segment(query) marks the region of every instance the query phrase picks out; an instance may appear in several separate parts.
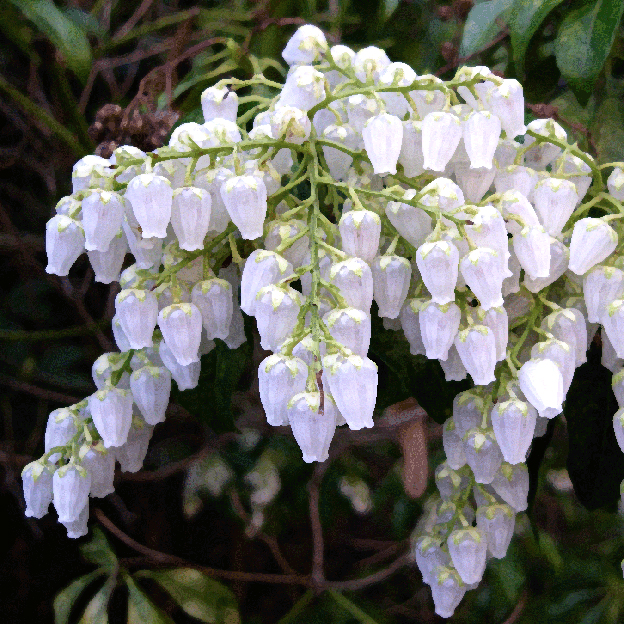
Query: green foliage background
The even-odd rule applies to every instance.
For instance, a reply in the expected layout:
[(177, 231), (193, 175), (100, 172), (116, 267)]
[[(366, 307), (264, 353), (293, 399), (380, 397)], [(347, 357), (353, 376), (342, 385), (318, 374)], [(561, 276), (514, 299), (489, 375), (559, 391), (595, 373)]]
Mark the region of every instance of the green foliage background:
[[(260, 69), (276, 80), (285, 74), (279, 53), (297, 24), (310, 21), (324, 28), (332, 42), (384, 47), (391, 59), (448, 78), (459, 64), (484, 64), (524, 83), (529, 116), (554, 116), (582, 146), (603, 161), (624, 160), (624, 37), (622, 0), (500, 0), (437, 2), (422, 0), (288, 0), (234, 1), (8, 0), (0, 4), (0, 376), (2, 503), (10, 527), (1, 537), (0, 604), (5, 622), (107, 623), (216, 622), (254, 624), (274, 622), (436, 622), (429, 593), (412, 566), (363, 591), (314, 595), (297, 586), (219, 581), (182, 563), (159, 566), (110, 532), (97, 514), (90, 537), (69, 543), (52, 514), (40, 523), (23, 519), (19, 467), (41, 452), (43, 431), (49, 410), (92, 392), (90, 363), (111, 345), (110, 321), (115, 290), (93, 283), (86, 261), (79, 262), (68, 280), (45, 275), (42, 232), (56, 201), (70, 190), (70, 168), (77, 158), (96, 149), (88, 128), (104, 103), (128, 106), (149, 74), (137, 111), (174, 109), (184, 121), (197, 117), (201, 91), (222, 76), (248, 76)], [(247, 323), (248, 343), (231, 352), (221, 344), (205, 358), (198, 389), (173, 395), (177, 406), (155, 435), (143, 474), (119, 476), (118, 493), (97, 504), (103, 514), (139, 543), (204, 567), (275, 574), (280, 572), (266, 543), (251, 531), (254, 494), (279, 482), (278, 492), (263, 511), (262, 533), (278, 540), (297, 574), (307, 574), (311, 563), (306, 484), (312, 475), (288, 432), (249, 426), (260, 410), (254, 387), (254, 327)], [(589, 363), (578, 370), (564, 414), (531, 454), (533, 505), (518, 520), (518, 531), (506, 560), (490, 562), (482, 587), (469, 594), (451, 621), (465, 623), (614, 623), (624, 621), (624, 584), (619, 564), (624, 554), (624, 524), (616, 509), (623, 462), (610, 425), (615, 406), (607, 372), (599, 364), (600, 346), (593, 345)], [(433, 483), (418, 501), (407, 496), (401, 476), (402, 448), (397, 438), (348, 447), (329, 467), (321, 488), (320, 510), (326, 541), (327, 576), (332, 579), (359, 578), (388, 565), (394, 555), (406, 549)], [(376, 321), (371, 352), (381, 367), (379, 410), (414, 395), (429, 414), (429, 463), (432, 468), (442, 459), (439, 424), (449, 416), (453, 395), (465, 386), (445, 383), (439, 365), (410, 356), (406, 341)], [(339, 488), (342, 480), (367, 484), (371, 509), (359, 514)], [(210, 496), (209, 480), (217, 459), (228, 465), (233, 477), (223, 494)], [(163, 67), (173, 67), (168, 88)]]

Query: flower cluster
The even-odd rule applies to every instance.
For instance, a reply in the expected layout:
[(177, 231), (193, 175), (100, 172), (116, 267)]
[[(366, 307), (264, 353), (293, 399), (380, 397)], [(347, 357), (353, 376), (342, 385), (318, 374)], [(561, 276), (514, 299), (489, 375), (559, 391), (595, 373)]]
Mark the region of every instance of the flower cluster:
[[(461, 68), (450, 82), (415, 73), (408, 65), (391, 62), (381, 48), (328, 47), (322, 31), (302, 25), (282, 52), (290, 68), (283, 86), (258, 75), (249, 80), (225, 79), (202, 94), (204, 124), (184, 123), (173, 132), (169, 145), (147, 154), (127, 145), (117, 148), (109, 160), (89, 155), (74, 165), (72, 195), (61, 200), (47, 227), (48, 272), (64, 276), (85, 249), (98, 281), (121, 283), (112, 330), (121, 353), (104, 354), (92, 368), (98, 391), (80, 404), (51, 413), (46, 434), (46, 454), (23, 471), (28, 515), (41, 517), (53, 502), (71, 537), (85, 533), (89, 497), (111, 492), (115, 459), (124, 471), (140, 469), (154, 425), (163, 420), (173, 378), (181, 390), (197, 385), (201, 358), (219, 338), (235, 349), (245, 340), (241, 311), (255, 319), (263, 348), (272, 352), (258, 368), (260, 394), (269, 424), (290, 426), (306, 462), (325, 461), (337, 426), (372, 428), (378, 381), (377, 365), (367, 357), (371, 336), (371, 307), (375, 300), (378, 315), (403, 330), (413, 354), (439, 360), (448, 381), (471, 377), (475, 388), (458, 396), (443, 435), (447, 460), (435, 471), (440, 497), (423, 524), (414, 555), (441, 615), (449, 618), (466, 591), (480, 582), (488, 556), (503, 558), (513, 534), (515, 515), (527, 507), (528, 475), (524, 462), (534, 436), (543, 435), (547, 421), (559, 414), (576, 367), (585, 362), (588, 345), (602, 324), (605, 364), (613, 370), (617, 400), (624, 400), (624, 273), (618, 239), (624, 199), (624, 172), (616, 166), (604, 188), (602, 168), (568, 139), (562, 127), (548, 118), (525, 124), (522, 86), (515, 80), (502, 79), (485, 67)], [(614, 426), (624, 448), (624, 413), (618, 412)], [(279, 90), (273, 99), (255, 95), (257, 86)], [(135, 262), (122, 271), (128, 250)], [(251, 94), (238, 98), (236, 90), (251, 88)]]

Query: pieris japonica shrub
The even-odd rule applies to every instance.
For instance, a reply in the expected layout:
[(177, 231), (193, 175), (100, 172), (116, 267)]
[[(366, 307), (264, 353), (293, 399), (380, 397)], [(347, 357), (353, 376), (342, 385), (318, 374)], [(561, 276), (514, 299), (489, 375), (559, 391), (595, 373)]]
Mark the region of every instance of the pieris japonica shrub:
[[(115, 460), (128, 472), (141, 468), (155, 424), (163, 421), (173, 380), (182, 391), (198, 385), (201, 355), (213, 348), (216, 337), (234, 349), (246, 341), (241, 310), (256, 319), (262, 347), (270, 351), (258, 370), (260, 396), (270, 425), (291, 427), (306, 462), (327, 460), (336, 427), (373, 428), (378, 379), (377, 366), (368, 356), (374, 300), (378, 316), (400, 323), (413, 354), (439, 360), (448, 380), (471, 379), (475, 387), (457, 396), (442, 438), (447, 459), (435, 473), (440, 496), (414, 546), (415, 560), (432, 592), (438, 614), (449, 618), (466, 592), (480, 582), (489, 557), (503, 558), (513, 535), (516, 514), (527, 508), (528, 473), (525, 461), (534, 437), (544, 434), (544, 423), (560, 414), (573, 375), (599, 328), (614, 354), (610, 361), (616, 398), (624, 411), (624, 270), (621, 243), (624, 163), (598, 166), (554, 120), (536, 120), (525, 126), (523, 91), (518, 81), (500, 78), (485, 67), (462, 68), (447, 82), (391, 61), (381, 49), (370, 47), (355, 53), (345, 46), (329, 47), (321, 30), (305, 25), (296, 32), (282, 54), (290, 69), (283, 86), (258, 75), (248, 80), (225, 79), (203, 93), (204, 123), (183, 123), (173, 133), (169, 145), (146, 154), (128, 146), (119, 147), (110, 160), (87, 155), (74, 166), (73, 195), (60, 201), (46, 231), (47, 272), (65, 277), (80, 254), (86, 250), (98, 281), (121, 283), (112, 330), (120, 352), (102, 355), (92, 369), (97, 391), (82, 402), (49, 415), (44, 457), (26, 467), (23, 476), (28, 516), (43, 517), (52, 502), (72, 538), (87, 532), (88, 498), (111, 492)], [(236, 90), (249, 88), (253, 106), (240, 115)], [(619, 411), (614, 418), (615, 434), (624, 451), (624, 417)], [(278, 90), (273, 99), (254, 95), (254, 86)]]

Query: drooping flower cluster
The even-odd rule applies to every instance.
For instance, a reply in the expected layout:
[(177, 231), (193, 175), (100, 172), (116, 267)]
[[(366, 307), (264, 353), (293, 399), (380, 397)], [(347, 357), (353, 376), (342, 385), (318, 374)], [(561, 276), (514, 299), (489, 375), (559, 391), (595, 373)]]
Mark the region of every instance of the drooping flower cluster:
[[(269, 424), (290, 426), (306, 462), (326, 460), (336, 427), (372, 428), (378, 381), (376, 364), (368, 358), (373, 300), (380, 317), (400, 323), (413, 354), (439, 360), (448, 381), (471, 377), (475, 388), (456, 397), (453, 415), (443, 429), (447, 459), (435, 473), (440, 496), (415, 546), (416, 560), (441, 616), (449, 617), (466, 592), (481, 580), (488, 556), (503, 557), (513, 535), (515, 514), (527, 508), (528, 474), (524, 462), (533, 439), (560, 411), (572, 378), (601, 324), (605, 364), (613, 370), (616, 395), (624, 401), (624, 273), (618, 241), (624, 196), (624, 165), (614, 168), (605, 191), (600, 168), (550, 118), (525, 124), (522, 86), (480, 67), (463, 68), (448, 82), (390, 61), (383, 50), (371, 46), (356, 52), (341, 44), (329, 48), (320, 29), (304, 25), (293, 35), (282, 55), (291, 68), (283, 86), (256, 75), (251, 80), (225, 80), (203, 92), (204, 124), (184, 123), (173, 132), (169, 145), (148, 155), (128, 145), (117, 149), (110, 160), (88, 155), (74, 166), (72, 195), (61, 200), (47, 227), (48, 272), (64, 276), (85, 249), (98, 281), (121, 283), (112, 329), (120, 352), (100, 356), (92, 371), (98, 391), (80, 404), (51, 413), (46, 434), (46, 455), (23, 471), (28, 515), (42, 517), (52, 501), (72, 537), (85, 533), (89, 497), (111, 492), (115, 459), (124, 471), (140, 469), (154, 425), (163, 420), (173, 378), (181, 390), (197, 385), (201, 358), (220, 339), (233, 349), (245, 342), (242, 312), (255, 318), (263, 349), (271, 351), (258, 368), (260, 394)], [(239, 116), (236, 89), (250, 89), (255, 106)], [(272, 100), (255, 94), (254, 86), (279, 89)], [(624, 448), (624, 417), (618, 412), (615, 431)], [(124, 270), (128, 251), (135, 261)]]

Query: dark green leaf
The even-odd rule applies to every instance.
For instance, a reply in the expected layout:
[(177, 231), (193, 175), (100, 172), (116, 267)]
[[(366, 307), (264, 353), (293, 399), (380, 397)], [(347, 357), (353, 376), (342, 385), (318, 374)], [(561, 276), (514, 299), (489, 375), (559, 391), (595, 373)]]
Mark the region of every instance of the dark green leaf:
[(536, 495), (539, 482), (539, 472), (547, 449), (552, 439), (554, 431), (555, 421), (553, 418), (548, 424), (546, 432), (543, 436), (534, 439), (531, 446), (531, 451), (526, 462), (529, 474), (529, 480), (528, 509), (527, 513), (531, 513), (533, 503)]
[(520, 74), (524, 74), (524, 67), (525, 55), (531, 39), (550, 12), (560, 4), (563, 0), (516, 0), (509, 18), (510, 33), (516, 70)]
[(141, 571), (140, 576), (152, 579), (160, 584), (171, 596), (187, 614), (203, 622), (210, 624), (226, 621), (234, 623), (238, 621), (236, 600), (232, 592), (220, 583), (196, 570), (181, 568), (163, 571)]
[(383, 14), (384, 21), (390, 18), (397, 8), (401, 0), (384, 0), (383, 4), (384, 12), (384, 16)]
[(55, 614), (55, 624), (68, 624), (70, 614), (73, 606), (77, 599), (97, 578), (105, 573), (103, 569), (98, 569), (78, 578), (56, 595), (53, 605)]
[(80, 77), (85, 81), (89, 74), (92, 64), (92, 56), (90, 44), (84, 32), (72, 20), (67, 17), (57, 8), (52, 0), (10, 0), (58, 49), (66, 61), (68, 66)]
[(505, 20), (513, 3), (513, 0), (490, 0), (476, 5), (470, 10), (465, 23), (459, 52), (461, 56), (469, 56), (474, 54), (489, 43), (500, 32), (501, 28), (497, 22), (498, 18)]
[(115, 569), (117, 565), (117, 558), (115, 554), (112, 550), (104, 534), (98, 527), (93, 529), (93, 537), (91, 541), (81, 546), (80, 549), (83, 556), (87, 560), (104, 568), (111, 569)]
[(232, 394), (237, 390), (242, 377), (249, 367), (252, 346), (249, 340), (237, 349), (228, 349), (223, 341), (218, 340), (217, 345), (210, 353), (202, 357), (202, 366), (199, 384), (195, 389), (183, 392), (175, 391), (174, 399), (193, 414), (208, 424), (216, 432), (235, 431), (234, 422), (231, 405)]
[(153, 604), (149, 598), (137, 585), (128, 574), (125, 579), (128, 589), (128, 624), (174, 624), (172, 619)]
[(78, 624), (108, 624), (108, 605), (117, 581), (116, 575), (112, 575), (91, 600), (85, 609), (81, 618)]
[(618, 408), (611, 386), (612, 374), (599, 363), (599, 349), (595, 347), (590, 350), (587, 362), (577, 369), (566, 399), (564, 410), (568, 429), (569, 445), (567, 468), (577, 496), (581, 503), (589, 510), (607, 506), (613, 506), (619, 498), (619, 486), (624, 476), (624, 456), (617, 443), (613, 428), (612, 418)]
[(559, 29), (555, 43), (555, 52), (558, 66), (564, 76), (569, 82), (577, 97), (586, 101), (591, 93), (595, 82), (610, 52), (624, 8), (624, 3), (620, 0), (598, 0), (592, 3), (586, 3), (574, 10), (568, 12)]
[(624, 157), (624, 105), (620, 98), (608, 97), (602, 102), (597, 111), (593, 123), (590, 128), (592, 136), (597, 147), (597, 151), (598, 159), (603, 162), (608, 162), (621, 161)]

